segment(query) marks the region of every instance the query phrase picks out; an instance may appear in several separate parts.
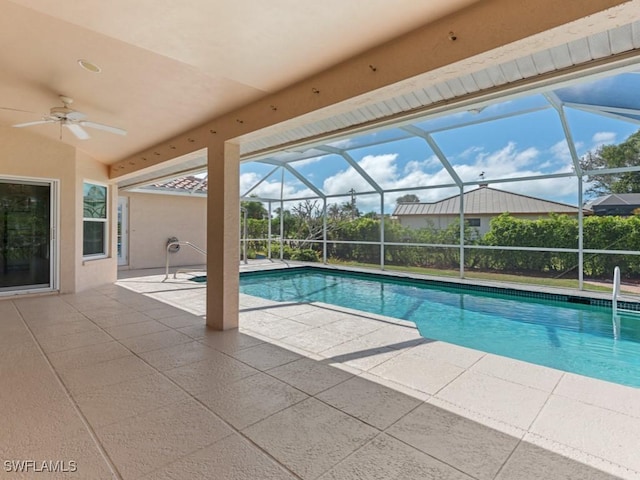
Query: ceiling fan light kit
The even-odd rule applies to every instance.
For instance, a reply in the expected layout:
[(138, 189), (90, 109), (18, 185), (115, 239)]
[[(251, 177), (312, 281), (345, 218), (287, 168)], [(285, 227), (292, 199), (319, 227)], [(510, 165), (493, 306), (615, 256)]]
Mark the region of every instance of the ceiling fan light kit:
[(101, 72), (101, 68), (95, 64), (85, 59), (79, 59), (78, 62), (81, 68), (88, 71), (92, 73), (99, 73)]
[[(21, 123), (13, 125), (13, 127), (20, 128), (52, 123), (59, 123), (61, 127), (66, 127), (74, 136), (80, 140), (85, 140), (90, 138), (90, 136), (84, 127), (100, 130), (119, 135), (126, 135), (126, 130), (116, 127), (85, 120), (88, 116), (81, 112), (71, 109), (70, 106), (73, 102), (72, 98), (62, 95), (58, 96), (64, 106), (60, 107), (51, 107), (49, 114), (43, 115), (42, 120)], [(12, 108), (2, 108), (8, 110), (17, 110)]]

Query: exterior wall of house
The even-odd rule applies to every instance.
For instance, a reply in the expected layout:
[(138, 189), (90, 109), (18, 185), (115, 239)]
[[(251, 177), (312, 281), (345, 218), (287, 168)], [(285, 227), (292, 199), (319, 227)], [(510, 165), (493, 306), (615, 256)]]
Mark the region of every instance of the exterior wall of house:
[(413, 229), (417, 229), (431, 227), (437, 229), (445, 229), (452, 221), (458, 221), (458, 217), (454, 217), (432, 216), (433, 217), (418, 215), (398, 215), (397, 218), (399, 222), (402, 226), (408, 227)]
[[(444, 229), (453, 223), (459, 223), (459, 216), (455, 215), (432, 216), (420, 215), (414, 215), (408, 216), (399, 215), (397, 218), (401, 225), (414, 229), (423, 228), (430, 226), (437, 229)], [(478, 231), (481, 236), (485, 235), (490, 229), (490, 222), (496, 215), (469, 215), (464, 218), (468, 221), (477, 218), (480, 222), (480, 226), (474, 226)], [(530, 220), (536, 220), (544, 217), (544, 215), (534, 214), (527, 215), (523, 214), (512, 214), (516, 218)]]
[(640, 210), (640, 205), (633, 204), (631, 205), (601, 205), (593, 206), (592, 209), (594, 214), (600, 216), (627, 216), (636, 215), (635, 211)]
[[(76, 225), (76, 260), (77, 264), (76, 275), (76, 283), (78, 291), (117, 281), (117, 246), (116, 242), (117, 200), (117, 186), (108, 184), (108, 166), (97, 161), (82, 152), (78, 151), (76, 157), (76, 178), (75, 182), (77, 195), (75, 200), (77, 213), (75, 217)], [(83, 253), (83, 185), (85, 181), (108, 185), (108, 234), (107, 258), (84, 260)]]
[[(182, 241), (188, 241), (206, 251), (206, 197), (125, 192), (120, 195), (129, 199), (129, 224), (128, 229), (129, 269), (137, 269), (165, 267), (167, 238), (176, 237)], [(179, 252), (170, 254), (170, 265), (175, 266), (204, 265), (207, 259), (200, 253), (186, 246), (182, 246)]]
[[(30, 131), (8, 127), (0, 127), (0, 176), (16, 177), (46, 180), (57, 180), (59, 184), (59, 220), (57, 234), (59, 249), (59, 290), (63, 293), (71, 293), (98, 285), (115, 281), (117, 273), (115, 257), (87, 262), (82, 259), (82, 182), (84, 177), (107, 184), (108, 180), (108, 168), (72, 147), (62, 142), (50, 140)], [(112, 196), (115, 189), (111, 187)], [(109, 247), (113, 248), (112, 240)], [(111, 219), (116, 219), (112, 214)]]
[[(423, 216), (413, 215), (411, 216), (398, 216), (401, 225), (415, 229), (428, 227), (432, 227), (440, 230), (445, 229), (452, 224), (456, 224), (460, 221), (458, 215), (434, 216)], [(465, 217), (465, 220), (470, 220), (474, 219), (480, 221), (480, 225), (473, 227), (478, 229), (479, 234), (483, 235), (489, 231), (490, 227), (490, 222), (494, 215), (474, 215), (472, 216)]]

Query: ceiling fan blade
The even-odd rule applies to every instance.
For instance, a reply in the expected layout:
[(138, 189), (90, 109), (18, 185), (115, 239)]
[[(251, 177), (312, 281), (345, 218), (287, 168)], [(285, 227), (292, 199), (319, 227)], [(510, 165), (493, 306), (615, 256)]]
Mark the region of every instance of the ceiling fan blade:
[(89, 134), (78, 124), (74, 123), (70, 123), (65, 121), (64, 123), (63, 121), (63, 126), (64, 126), (70, 130), (77, 138), (81, 140), (85, 140), (90, 138)]
[(76, 122), (83, 120), (87, 117), (84, 113), (77, 111), (72, 111), (68, 113), (67, 113), (65, 118), (68, 120)]
[(19, 109), (7, 107), (0, 107), (0, 110), (16, 111), (19, 112), (30, 113), (34, 114), (37, 112), (35, 112)]
[(37, 121), (29, 122), (18, 124), (13, 125), (13, 127), (19, 128), (37, 125), (50, 123), (54, 123), (58, 120), (48, 119), (44, 119)]
[(96, 129), (101, 130), (120, 135), (126, 135), (127, 131), (116, 127), (110, 126), (89, 121), (82, 121), (78, 123), (82, 126), (88, 127)]

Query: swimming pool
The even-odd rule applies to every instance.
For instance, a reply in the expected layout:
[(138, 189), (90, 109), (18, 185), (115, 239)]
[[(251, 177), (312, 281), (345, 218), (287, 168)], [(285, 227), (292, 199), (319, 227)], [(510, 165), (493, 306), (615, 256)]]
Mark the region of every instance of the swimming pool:
[(501, 293), (499, 289), (489, 287), (482, 291), (448, 285), (443, 282), (433, 282), (373, 274), (347, 272), (314, 268), (293, 269), (241, 274), (240, 291), (246, 294), (282, 302), (322, 302), (414, 322), (422, 336), (562, 370), (640, 388), (640, 316), (622, 316), (615, 336), (611, 307), (580, 304), (585, 299), (534, 293), (529, 297), (510, 295), (508, 289)]

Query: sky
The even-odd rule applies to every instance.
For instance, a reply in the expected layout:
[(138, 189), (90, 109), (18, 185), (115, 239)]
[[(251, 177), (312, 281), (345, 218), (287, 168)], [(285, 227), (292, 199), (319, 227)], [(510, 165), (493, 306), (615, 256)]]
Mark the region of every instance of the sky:
[[(415, 123), (419, 128), (430, 132), (437, 147), (448, 160), (458, 176), (465, 182), (534, 176), (572, 172), (573, 164), (560, 117), (543, 95), (537, 94), (491, 105), (478, 112), (463, 112)], [(397, 128), (334, 142), (333, 146), (346, 150), (351, 158), (384, 190), (454, 184), (452, 178), (428, 143), (423, 138), (409, 137)], [(343, 196), (328, 199), (329, 204), (350, 201), (350, 191), (370, 193), (374, 189), (341, 155), (318, 153), (316, 157), (289, 164), (324, 194)], [(564, 109), (570, 134), (579, 157), (606, 144), (619, 144), (640, 128), (638, 120), (599, 114), (565, 105)], [(640, 105), (633, 92), (638, 92), (640, 77), (637, 73), (627, 73), (558, 90), (554, 93), (565, 102), (639, 109)], [(578, 205), (578, 185), (575, 177), (490, 184), (491, 187), (554, 201)], [(281, 188), (285, 198), (312, 197), (315, 193), (289, 172), (285, 171), (283, 187), (281, 168), (250, 192), (264, 198), (280, 199)], [(459, 193), (457, 186), (385, 193), (384, 213), (391, 213), (399, 196), (415, 193), (422, 202), (433, 202)], [(240, 191), (242, 196), (274, 169), (273, 165), (250, 162), (241, 165)], [(357, 206), (362, 213), (381, 210), (380, 195), (355, 195)], [(368, 146), (383, 139), (401, 138), (395, 141)], [(295, 154), (283, 152), (282, 158), (290, 157)], [(286, 209), (301, 201), (285, 204)]]

